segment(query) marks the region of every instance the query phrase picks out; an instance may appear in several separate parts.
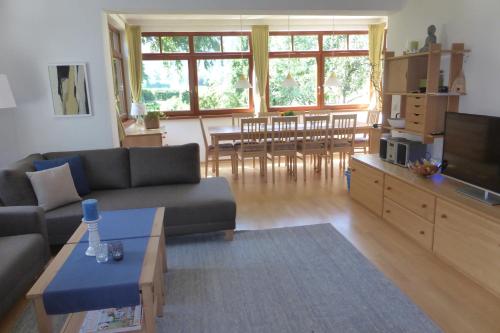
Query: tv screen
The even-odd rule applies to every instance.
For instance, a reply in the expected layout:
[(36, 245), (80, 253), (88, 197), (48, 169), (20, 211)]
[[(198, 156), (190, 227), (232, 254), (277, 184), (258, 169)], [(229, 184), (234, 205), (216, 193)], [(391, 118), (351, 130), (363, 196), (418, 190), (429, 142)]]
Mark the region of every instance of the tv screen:
[(443, 160), (445, 167), (443, 174), (485, 189), (496, 193), (500, 193), (500, 118), (496, 117), (449, 112), (447, 112), (446, 117), (444, 143)]

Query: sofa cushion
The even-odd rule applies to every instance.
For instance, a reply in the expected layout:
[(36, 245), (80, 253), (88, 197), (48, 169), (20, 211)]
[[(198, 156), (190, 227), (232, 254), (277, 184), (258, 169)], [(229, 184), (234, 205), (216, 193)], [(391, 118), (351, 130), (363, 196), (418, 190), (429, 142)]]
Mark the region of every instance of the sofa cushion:
[(32, 285), (36, 278), (43, 269), (46, 262), (46, 244), (41, 234), (24, 234), (24, 235), (0, 237), (0, 252), (2, 255), (2, 259), (0, 263), (0, 300), (0, 317), (8, 311), (14, 304), (25, 296), (25, 294)]
[(34, 166), (37, 171), (47, 170), (48, 169), (64, 165), (66, 163), (68, 163), (75, 186), (79, 195), (85, 195), (90, 193), (90, 187), (86, 176), (81, 157), (78, 155), (74, 155), (66, 157), (47, 160), (40, 160), (34, 161)]
[(130, 159), (131, 187), (146, 186), (165, 185), (169, 184), (196, 183), (200, 182), (200, 175), (199, 148), (198, 144), (188, 144), (184, 145), (165, 147), (129, 148)]
[(33, 154), (12, 164), (5, 169), (0, 171), (0, 199), (3, 204), (7, 206), (16, 206), (37, 205), (37, 200), (30, 182), (25, 172), (30, 172), (35, 171), (33, 163), (36, 160), (40, 160), (44, 158), (41, 154)]
[(38, 205), (46, 211), (81, 200), (81, 198), (78, 194), (74, 184), (68, 162), (64, 164), (64, 165), (40, 171), (28, 172), (26, 173), (31, 182), (38, 201)]
[(128, 150), (124, 148), (115, 148), (113, 149), (107, 149), (65, 152), (53, 152), (44, 154), (45, 159), (52, 159), (77, 155), (81, 156), (86, 174), (90, 185), (91, 190), (119, 189), (128, 188), (130, 185), (130, 178), (129, 155)]
[[(209, 178), (195, 184), (179, 184), (163, 186), (157, 186), (130, 188), (125, 190), (109, 190), (93, 192), (85, 198), (94, 198), (98, 200), (100, 209), (105, 210), (158, 207), (165, 207), (165, 225), (167, 230), (172, 227), (184, 227), (189, 229), (191, 225), (201, 225), (206, 226), (210, 224), (224, 225), (223, 229), (235, 229), (236, 204), (228, 183), (225, 178)], [(76, 203), (61, 207), (46, 213), (46, 218), (50, 244), (60, 244), (68, 239), (80, 223), (82, 216), (81, 205)], [(190, 232), (199, 232), (206, 231), (207, 227), (194, 230), (190, 228)]]

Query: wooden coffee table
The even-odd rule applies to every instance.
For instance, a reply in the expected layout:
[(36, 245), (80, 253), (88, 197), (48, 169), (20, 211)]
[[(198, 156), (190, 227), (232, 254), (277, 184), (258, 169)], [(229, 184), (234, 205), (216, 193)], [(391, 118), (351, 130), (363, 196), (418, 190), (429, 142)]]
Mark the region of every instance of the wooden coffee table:
[[(156, 331), (155, 320), (155, 316), (161, 317), (163, 313), (163, 306), (165, 303), (164, 273), (167, 269), (166, 264), (165, 239), (163, 223), (164, 208), (158, 208), (156, 212), (151, 233), (147, 244), (139, 280), (139, 286), (143, 315), (141, 330), (136, 332), (144, 332), (151, 333)], [(39, 333), (53, 333), (53, 328), (51, 318), (46, 312), (43, 300), (43, 296), (44, 292), (68, 258), (86, 231), (86, 226), (80, 225), (68, 242), (53, 259), (28, 293), (27, 296), (33, 303), (37, 320)], [(87, 312), (70, 313), (61, 331), (67, 333), (78, 333), (83, 323)]]

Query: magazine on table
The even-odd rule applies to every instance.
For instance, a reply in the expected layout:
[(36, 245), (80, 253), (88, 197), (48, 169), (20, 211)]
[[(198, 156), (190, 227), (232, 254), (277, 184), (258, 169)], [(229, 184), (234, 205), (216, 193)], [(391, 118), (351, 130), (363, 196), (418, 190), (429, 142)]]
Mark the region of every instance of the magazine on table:
[(118, 308), (112, 308), (92, 311), (88, 311), (85, 318), (79, 333), (113, 333), (133, 331), (141, 329), (142, 309), (141, 305), (137, 306)]

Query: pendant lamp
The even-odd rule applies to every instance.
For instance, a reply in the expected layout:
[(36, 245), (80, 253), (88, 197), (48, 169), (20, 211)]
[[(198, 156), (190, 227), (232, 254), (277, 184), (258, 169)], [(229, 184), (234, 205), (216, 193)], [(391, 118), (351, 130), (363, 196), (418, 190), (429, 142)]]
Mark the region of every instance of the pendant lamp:
[(290, 16), (288, 16), (288, 33), (290, 37), (290, 46), (288, 54), (288, 73), (285, 79), (282, 83), (282, 86), (286, 88), (291, 88), (296, 87), (298, 86), (298, 82), (292, 77), (290, 69), (291, 69), (291, 61), (290, 57), (292, 48), (293, 48), (292, 37), (290, 33)]
[[(236, 82), (235, 87), (237, 89), (247, 89), (252, 88), (252, 86), (249, 81), (247, 77), (243, 74), (241, 74), (238, 81)], [(242, 15), (240, 15), (240, 30), (241, 56), (241, 60), (243, 60), (243, 32)]]
[[(332, 71), (329, 76), (325, 81), (324, 83), (324, 87), (329, 87), (334, 88), (339, 86), (339, 82), (335, 73), (335, 72)], [(335, 36), (334, 21), (334, 16), (332, 16), (332, 50), (333, 48), (334, 40)]]

